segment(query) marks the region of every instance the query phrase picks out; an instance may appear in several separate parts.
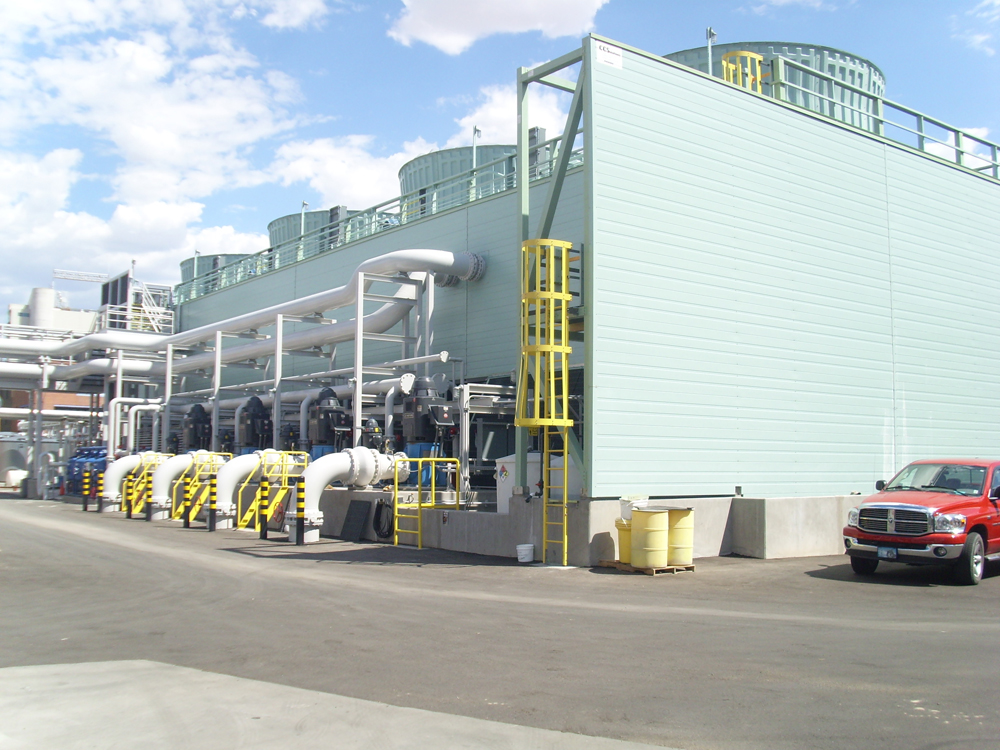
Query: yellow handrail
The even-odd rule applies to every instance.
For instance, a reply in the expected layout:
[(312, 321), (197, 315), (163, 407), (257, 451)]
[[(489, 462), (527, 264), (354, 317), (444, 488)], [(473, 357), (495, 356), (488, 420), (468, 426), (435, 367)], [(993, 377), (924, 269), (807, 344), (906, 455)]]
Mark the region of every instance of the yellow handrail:
[[(394, 461), (394, 482), (393, 497), (394, 519), (394, 545), (398, 547), (400, 534), (416, 535), (418, 549), (422, 549), (422, 511), (426, 509), (439, 509), (460, 510), (461, 484), (460, 462), (457, 458), (425, 457), (423, 458), (399, 458)], [(437, 503), (437, 464), (451, 465), (453, 469), (448, 474), (454, 477), (455, 487), (455, 496), (454, 503)], [(401, 463), (416, 463), (416, 503), (411, 500), (401, 501), (399, 469)], [(424, 490), (421, 476), (425, 464), (430, 464), (430, 503), (424, 502)], [(408, 519), (416, 522), (416, 528), (400, 528), (400, 519)], [(401, 513), (400, 510), (415, 510), (415, 513)], [(412, 466), (409, 475), (413, 476)]]

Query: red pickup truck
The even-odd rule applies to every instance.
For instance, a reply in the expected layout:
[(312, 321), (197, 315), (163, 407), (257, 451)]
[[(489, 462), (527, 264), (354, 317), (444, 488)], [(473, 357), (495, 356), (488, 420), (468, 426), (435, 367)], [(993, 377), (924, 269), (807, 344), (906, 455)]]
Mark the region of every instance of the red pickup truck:
[(876, 483), (877, 492), (849, 511), (847, 525), (843, 531), (846, 554), (850, 556), (852, 568), (858, 575), (873, 575), (881, 561), (915, 564), (951, 565), (959, 582), (970, 585), (977, 585), (982, 577), (986, 560), (1000, 559), (1000, 461), (968, 460), (928, 460), (911, 463), (887, 483), (881, 480)]

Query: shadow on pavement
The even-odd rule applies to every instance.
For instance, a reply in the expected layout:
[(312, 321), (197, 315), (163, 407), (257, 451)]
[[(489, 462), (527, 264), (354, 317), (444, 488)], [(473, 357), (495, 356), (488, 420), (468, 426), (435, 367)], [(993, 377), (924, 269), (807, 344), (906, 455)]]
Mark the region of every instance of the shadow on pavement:
[(321, 563), (325, 562), (346, 564), (427, 566), (431, 565), (459, 567), (518, 567), (518, 563), (515, 558), (496, 557), (428, 548), (422, 550), (411, 547), (397, 547), (386, 544), (357, 544), (335, 540), (323, 539), (320, 549), (315, 544), (299, 547), (283, 542), (273, 544), (263, 543), (238, 547), (222, 548), (222, 551), (251, 557), (284, 560), (303, 560)]
[[(958, 586), (954, 579), (953, 572), (950, 567), (929, 565), (911, 565), (881, 562), (873, 575), (863, 576), (854, 573), (846, 556), (843, 564), (824, 566), (816, 570), (806, 571), (806, 575), (819, 579), (842, 581), (871, 585), (920, 587), (945, 586)], [(983, 581), (1000, 573), (1000, 562), (988, 563), (984, 572)]]

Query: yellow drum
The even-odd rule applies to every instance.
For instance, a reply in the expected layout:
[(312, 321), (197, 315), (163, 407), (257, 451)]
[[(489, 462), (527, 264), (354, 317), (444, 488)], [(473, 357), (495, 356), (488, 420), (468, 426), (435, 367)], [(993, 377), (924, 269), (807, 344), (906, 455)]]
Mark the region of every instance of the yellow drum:
[(631, 520), (619, 518), (614, 522), (618, 531), (618, 561), (625, 564), (630, 564), (631, 558)]
[(637, 568), (659, 568), (668, 566), (669, 518), (668, 510), (661, 508), (648, 508), (644, 509), (634, 508), (632, 512), (631, 555), (631, 565)]
[(669, 510), (669, 531), (668, 538), (669, 552), (668, 556), (669, 565), (682, 566), (691, 565), (693, 560), (694, 518), (694, 510), (689, 508), (675, 508)]

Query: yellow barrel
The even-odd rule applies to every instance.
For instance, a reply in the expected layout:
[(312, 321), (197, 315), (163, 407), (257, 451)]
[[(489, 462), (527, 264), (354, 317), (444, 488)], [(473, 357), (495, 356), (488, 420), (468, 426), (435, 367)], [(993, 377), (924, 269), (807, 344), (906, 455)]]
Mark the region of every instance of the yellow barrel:
[(618, 561), (625, 564), (629, 564), (631, 560), (631, 521), (626, 519), (619, 518), (614, 522), (618, 531)]
[(644, 509), (634, 508), (632, 512), (631, 557), (631, 565), (637, 568), (659, 568), (668, 566), (669, 513), (666, 509), (648, 508)]
[(689, 508), (675, 508), (669, 510), (669, 531), (668, 540), (669, 552), (668, 556), (670, 565), (684, 566), (692, 564), (693, 558), (694, 523), (694, 510)]

